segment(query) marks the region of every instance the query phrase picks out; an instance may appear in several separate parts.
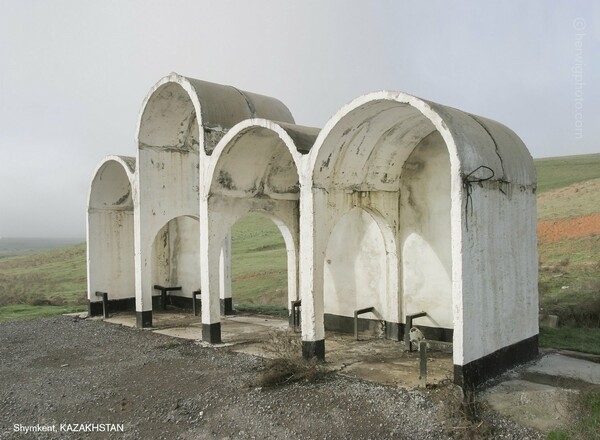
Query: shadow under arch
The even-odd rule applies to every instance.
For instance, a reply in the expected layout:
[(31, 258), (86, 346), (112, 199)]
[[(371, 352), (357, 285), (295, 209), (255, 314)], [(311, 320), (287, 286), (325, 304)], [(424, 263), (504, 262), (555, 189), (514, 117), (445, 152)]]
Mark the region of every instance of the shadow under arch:
[(134, 198), (133, 187), (136, 162), (134, 158), (122, 156), (108, 156), (97, 165), (88, 195), (87, 222), (87, 283), (89, 310), (90, 316), (103, 315), (102, 297), (95, 292), (107, 292), (109, 311), (135, 309), (134, 251)]

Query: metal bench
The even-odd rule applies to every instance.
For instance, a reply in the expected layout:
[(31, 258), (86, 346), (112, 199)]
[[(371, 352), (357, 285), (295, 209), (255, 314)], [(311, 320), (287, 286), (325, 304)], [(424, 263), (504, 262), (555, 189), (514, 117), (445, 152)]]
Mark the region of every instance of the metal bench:
[(182, 287), (181, 286), (177, 287), (166, 287), (159, 285), (154, 285), (154, 289), (160, 291), (161, 293), (161, 306), (162, 310), (166, 310), (166, 301), (167, 293), (173, 291), (181, 291)]

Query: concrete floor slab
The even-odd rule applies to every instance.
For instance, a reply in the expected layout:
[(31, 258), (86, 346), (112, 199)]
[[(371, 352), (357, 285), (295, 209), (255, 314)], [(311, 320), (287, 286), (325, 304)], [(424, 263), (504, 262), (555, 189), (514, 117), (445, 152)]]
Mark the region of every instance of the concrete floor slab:
[[(404, 343), (382, 339), (365, 334), (360, 336), (360, 341), (354, 341), (354, 336), (328, 332), (326, 340), (326, 364), (328, 368), (341, 374), (373, 382), (396, 386), (415, 387), (419, 386), (419, 352), (404, 352)], [(285, 332), (293, 338), (300, 340), (300, 333), (290, 332), (287, 318), (255, 315), (234, 315), (221, 317), (221, 332), (223, 344), (216, 345), (216, 347), (267, 358), (271, 358), (277, 355), (272, 346), (278, 334)], [(161, 334), (201, 342), (202, 336), (200, 320), (189, 313), (168, 311), (160, 311), (153, 314), (153, 327), (149, 330)], [(451, 380), (453, 368), (452, 355), (438, 350), (429, 350), (428, 355), (428, 384), (436, 384)], [(135, 328), (135, 313), (118, 313), (111, 316), (106, 322)]]
[(557, 353), (551, 353), (546, 355), (526, 370), (529, 373), (542, 374), (550, 376), (555, 376), (563, 378), (568, 378), (583, 381), (592, 384), (600, 385), (600, 364), (580, 359), (571, 358)]

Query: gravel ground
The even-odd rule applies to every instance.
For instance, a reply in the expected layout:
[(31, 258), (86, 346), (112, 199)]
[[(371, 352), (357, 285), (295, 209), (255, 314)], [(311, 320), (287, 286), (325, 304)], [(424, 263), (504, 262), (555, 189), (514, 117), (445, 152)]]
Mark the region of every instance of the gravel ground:
[[(263, 367), (263, 360), (252, 356), (201, 346), (193, 342), (175, 339), (149, 332), (110, 325), (100, 321), (61, 316), (41, 319), (0, 323), (0, 439), (106, 438), (134, 439), (446, 439), (472, 432), (495, 439), (542, 439), (540, 434), (524, 429), (488, 410), (481, 410), (482, 423), (473, 424), (477, 429), (455, 428), (463, 423), (453, 389), (449, 387), (444, 391), (414, 391), (376, 385), (331, 374), (313, 383), (299, 383), (273, 388), (261, 388), (254, 385)], [(62, 424), (85, 424), (123, 424), (124, 432), (83, 432), (32, 433), (14, 432), (14, 424), (54, 426), (58, 431)]]

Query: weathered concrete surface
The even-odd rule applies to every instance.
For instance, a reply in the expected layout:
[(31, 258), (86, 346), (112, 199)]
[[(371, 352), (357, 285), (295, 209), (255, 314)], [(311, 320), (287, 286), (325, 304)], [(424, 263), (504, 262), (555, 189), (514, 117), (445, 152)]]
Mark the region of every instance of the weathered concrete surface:
[[(372, 307), (376, 310), (365, 318), (380, 319), (401, 330), (408, 314), (424, 311), (428, 314), (418, 322), (453, 337), (454, 380), (462, 386), (474, 387), (515, 364), (532, 359), (537, 353), (538, 324), (535, 168), (527, 148), (513, 131), (493, 121), (400, 92), (385, 91), (362, 95), (335, 113), (322, 130), (296, 125), (287, 107), (276, 99), (173, 74), (161, 79), (148, 93), (138, 119), (136, 168), (122, 174), (112, 192), (128, 202), (125, 209), (90, 217), (88, 242), (98, 250), (97, 236), (110, 232), (103, 254), (117, 255), (121, 263), (110, 262), (108, 272), (98, 268), (102, 258), (90, 262), (90, 296), (105, 277), (118, 295), (131, 295), (131, 277), (117, 275), (133, 271), (138, 327), (152, 325), (153, 284), (182, 285), (184, 297), (200, 287), (205, 341), (221, 342), (220, 299), (230, 297), (229, 230), (247, 212), (260, 211), (276, 223), (286, 242), (288, 262), (288, 301), (302, 299), (302, 338), (305, 356), (324, 357), (325, 337), (324, 314), (350, 318), (357, 308)], [(97, 209), (94, 197), (90, 197), (90, 209)], [(505, 325), (508, 319), (520, 325)]]
[(509, 380), (498, 385), (487, 391), (482, 398), (497, 412), (514, 420), (520, 424), (547, 433), (553, 430), (566, 427), (573, 422), (571, 407), (573, 400), (577, 395), (577, 391), (523, 380)]
[(592, 384), (600, 385), (600, 364), (581, 359), (577, 359), (556, 353), (551, 353), (546, 355), (525, 370), (526, 372), (573, 379), (583, 381)]
[[(343, 375), (376, 383), (407, 388), (419, 388), (419, 352), (404, 352), (404, 344), (384, 339), (375, 338), (366, 334), (361, 336), (361, 341), (355, 341), (351, 336), (333, 333), (328, 333), (328, 356), (326, 366), (331, 370)], [(272, 346), (274, 336), (279, 332), (288, 332), (288, 319), (265, 316), (238, 315), (221, 317), (223, 343), (215, 345), (216, 347), (267, 358), (275, 356)], [(147, 330), (177, 338), (193, 340), (202, 343), (202, 328), (198, 318), (186, 313), (156, 312), (154, 318), (155, 328)], [(433, 385), (452, 380), (452, 357), (450, 353), (444, 353), (438, 350), (430, 350), (428, 354), (428, 384)], [(119, 313), (104, 321), (111, 323), (135, 328), (135, 316), (131, 313)]]
[(107, 156), (97, 167), (91, 184), (88, 198), (87, 221), (87, 263), (88, 301), (93, 302), (101, 301), (94, 292), (109, 292), (109, 300), (133, 298), (135, 294), (134, 271), (134, 199), (137, 195), (133, 189), (135, 177), (136, 162), (134, 158), (121, 156)]
[[(538, 329), (535, 193), (536, 177), (532, 158), (518, 136), (501, 124), (454, 109), (399, 92), (385, 91), (362, 96), (345, 106), (328, 121), (305, 160), (306, 166), (299, 179), (306, 182), (301, 193), (301, 269), (300, 287), (302, 300), (303, 339), (308, 345), (326, 339), (322, 315), (343, 306), (335, 303), (342, 295), (351, 306), (337, 312), (349, 317), (354, 294), (367, 306), (378, 306), (377, 315), (390, 317), (391, 322), (404, 323), (406, 314), (425, 310), (424, 325), (454, 330), (454, 365), (462, 378), (474, 386), (497, 373), (515, 362), (531, 359), (537, 353), (533, 348)], [(351, 242), (356, 231), (367, 241), (371, 223), (376, 223), (383, 238), (376, 256), (368, 246), (350, 246), (348, 253), (329, 251), (329, 243)], [(347, 225), (346, 215), (357, 209), (364, 211), (374, 220)], [(512, 349), (515, 356), (504, 364), (493, 358), (498, 351)], [(508, 318), (521, 325), (505, 325)]]
[(487, 390), (482, 397), (497, 412), (514, 420), (519, 424), (539, 430), (546, 433), (556, 429), (563, 428), (574, 422), (572, 413), (578, 393), (593, 388), (600, 389), (600, 363), (571, 357), (556, 353), (549, 353), (532, 363), (516, 370), (509, 375), (509, 379)]

